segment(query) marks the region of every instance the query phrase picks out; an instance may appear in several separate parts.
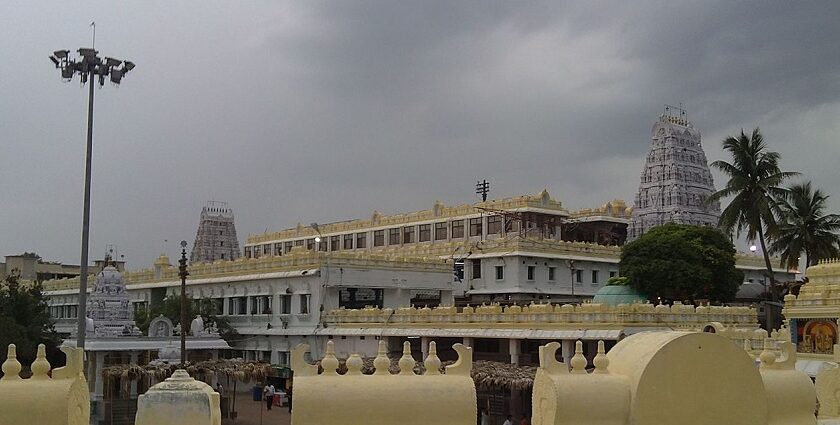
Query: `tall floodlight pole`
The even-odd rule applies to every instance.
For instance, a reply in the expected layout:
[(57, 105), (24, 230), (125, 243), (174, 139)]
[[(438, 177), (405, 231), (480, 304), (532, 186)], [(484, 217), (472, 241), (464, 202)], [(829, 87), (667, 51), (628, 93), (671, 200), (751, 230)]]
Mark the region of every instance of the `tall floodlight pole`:
[(98, 51), (92, 48), (81, 48), (77, 50), (81, 58), (77, 59), (70, 58), (70, 50), (55, 51), (49, 58), (61, 72), (62, 78), (69, 82), (78, 73), (83, 86), (90, 79), (89, 90), (88, 115), (83, 216), (81, 246), (80, 277), (77, 335), (77, 348), (84, 348), (86, 328), (86, 310), (88, 266), (89, 225), (92, 152), (94, 87), (98, 79), (99, 86), (104, 86), (106, 76), (113, 83), (118, 85), (125, 74), (132, 70), (136, 66), (131, 62), (106, 57), (103, 59), (98, 56)]
[(186, 251), (187, 241), (181, 241), (182, 255), (179, 261), (179, 276), (181, 280), (181, 312), (180, 316), (181, 328), (180, 334), (181, 342), (181, 368), (184, 369), (186, 368), (187, 353), (186, 348), (186, 337), (189, 327), (187, 313), (186, 283), (186, 279), (189, 274), (187, 270), (187, 264)]

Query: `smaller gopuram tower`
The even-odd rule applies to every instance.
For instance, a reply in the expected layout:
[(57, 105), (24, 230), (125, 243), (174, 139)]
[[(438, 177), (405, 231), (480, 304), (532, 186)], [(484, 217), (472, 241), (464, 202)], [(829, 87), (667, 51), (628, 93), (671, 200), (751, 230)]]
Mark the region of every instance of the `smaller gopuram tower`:
[(190, 258), (190, 263), (205, 262), (212, 262), (218, 260), (233, 260), (240, 257), (240, 250), (234, 223), (234, 215), (226, 202), (208, 201), (207, 205), (202, 208), (199, 225)]
[(680, 107), (666, 105), (664, 111), (652, 128), (650, 149), (645, 161), (628, 231), (628, 241), (635, 239), (652, 227), (670, 222), (714, 227), (718, 225), (720, 214), (720, 202), (709, 203), (705, 200), (715, 191), (714, 183), (701, 142), (700, 132), (688, 121), (686, 111)]

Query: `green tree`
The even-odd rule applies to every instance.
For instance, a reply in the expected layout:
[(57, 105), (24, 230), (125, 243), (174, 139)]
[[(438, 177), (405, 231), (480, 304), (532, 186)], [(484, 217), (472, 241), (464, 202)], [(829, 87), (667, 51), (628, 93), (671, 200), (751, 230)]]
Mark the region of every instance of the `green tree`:
[(801, 184), (797, 184), (789, 188), (786, 198), (776, 199), (777, 216), (778, 222), (770, 236), (771, 240), (770, 253), (779, 254), (784, 265), (790, 268), (798, 267), (801, 253), (805, 253), (805, 267), (816, 264), (820, 259), (829, 258), (840, 256), (840, 237), (838, 233), (840, 229), (840, 215), (834, 214), (825, 214), (827, 197), (820, 189), (813, 189), (810, 181)]
[[(778, 186), (785, 180), (799, 173), (780, 171), (778, 164), (780, 156), (777, 152), (768, 151), (760, 130), (756, 128), (749, 137), (742, 131), (738, 137), (728, 137), (723, 140), (723, 149), (731, 155), (732, 163), (720, 160), (714, 161), (711, 165), (726, 174), (729, 179), (725, 187), (710, 196), (709, 201), (717, 201), (723, 198), (732, 197), (730, 203), (722, 212), (719, 224), (722, 229), (730, 234), (734, 231), (738, 237), (745, 231), (747, 239), (759, 241), (764, 258), (767, 275), (771, 283), (771, 295), (775, 293), (775, 280), (768, 250), (766, 244), (765, 231), (775, 228), (774, 199), (786, 198), (786, 190)], [(777, 301), (778, 296), (774, 295), (772, 300)]]
[(61, 341), (54, 329), (54, 324), (49, 315), (46, 300), (41, 290), (40, 281), (29, 284), (22, 283), (18, 273), (15, 271), (0, 282), (0, 347), (5, 356), (6, 347), (13, 342), (16, 346), (18, 359), (26, 368), (34, 360), (38, 344), (46, 344), (52, 362), (53, 355), (57, 353), (57, 347)]
[(713, 228), (670, 223), (653, 228), (637, 239), (625, 245), (622, 250), (620, 262), (621, 275), (627, 278), (629, 284), (640, 293), (648, 294), (652, 301), (660, 298), (674, 300), (686, 300), (707, 299), (714, 302), (725, 302), (733, 299), (743, 279), (743, 273), (735, 268), (735, 249), (733, 245), (723, 233)]
[[(229, 342), (238, 338), (239, 334), (230, 324), (228, 320), (223, 316), (219, 316), (222, 306), (218, 304), (215, 300), (208, 298), (190, 300), (187, 304), (187, 316), (190, 322), (185, 326), (188, 330), (191, 322), (197, 315), (201, 315), (206, 327), (212, 324), (217, 327), (222, 338)], [(135, 316), (135, 322), (144, 334), (148, 334), (148, 330), (151, 320), (162, 314), (172, 321), (173, 325), (177, 326), (180, 322), (181, 314), (180, 295), (169, 295), (160, 303), (152, 306), (150, 309), (138, 311)]]

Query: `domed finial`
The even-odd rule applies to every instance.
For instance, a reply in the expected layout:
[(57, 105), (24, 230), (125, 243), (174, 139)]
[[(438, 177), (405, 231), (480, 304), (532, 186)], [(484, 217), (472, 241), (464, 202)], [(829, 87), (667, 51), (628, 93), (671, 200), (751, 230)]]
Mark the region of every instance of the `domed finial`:
[(390, 361), (387, 356), (387, 350), (386, 343), (381, 340), (379, 342), (378, 353), (373, 363), (375, 368), (374, 375), (381, 375), (390, 374)]
[(358, 354), (354, 353), (347, 359), (346, 363), (347, 371), (346, 375), (360, 375), (362, 374), (361, 370), (363, 366), (363, 360)]
[(761, 362), (761, 368), (772, 367), (776, 361), (777, 357), (776, 353), (771, 350), (771, 340), (768, 338), (764, 338), (764, 347), (763, 351), (759, 354), (759, 359)]
[(593, 363), (595, 367), (594, 373), (608, 373), (609, 360), (605, 353), (605, 348), (603, 340), (598, 341), (597, 349), (597, 353), (593, 360)]
[(435, 375), (440, 374), (441, 361), (437, 355), (436, 348), (436, 344), (433, 340), (429, 344), (429, 352), (424, 362), (425, 369), (427, 375)]
[(583, 354), (582, 343), (581, 341), (576, 341), (575, 353), (570, 362), (572, 368), (571, 373), (575, 373), (580, 374), (586, 373), (586, 369), (587, 361)]
[(21, 379), (19, 375), (21, 371), (22, 367), (16, 357), (16, 348), (15, 344), (9, 344), (7, 353), (7, 357), (6, 361), (2, 365), (2, 370), (4, 374), (3, 378), (0, 378), (0, 380), (17, 380)]
[(32, 375), (32, 379), (49, 379), (48, 373), (51, 367), (50, 364), (46, 358), (45, 349), (45, 344), (39, 344), (37, 350), (36, 360), (32, 363), (31, 367)]
[(415, 361), (411, 354), (411, 347), (409, 342), (405, 341), (403, 345), (403, 355), (400, 359), (398, 363), (400, 370), (399, 375), (414, 375), (414, 371)]
[(339, 362), (335, 355), (334, 343), (331, 339), (327, 343), (325, 356), (322, 360), (321, 365), (324, 370), (324, 374), (333, 375), (338, 375), (337, 371), (339, 366)]

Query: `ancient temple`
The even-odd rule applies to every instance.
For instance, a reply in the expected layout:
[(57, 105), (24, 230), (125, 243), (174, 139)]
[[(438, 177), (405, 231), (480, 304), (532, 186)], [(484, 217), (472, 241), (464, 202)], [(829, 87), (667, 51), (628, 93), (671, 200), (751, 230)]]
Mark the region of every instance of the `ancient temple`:
[(628, 240), (632, 240), (640, 236), (652, 227), (669, 222), (707, 226), (717, 226), (720, 215), (720, 202), (707, 203), (706, 198), (715, 191), (714, 184), (701, 143), (701, 134), (688, 120), (684, 109), (666, 105), (665, 111), (653, 125), (650, 149), (645, 161), (628, 231)]
[(218, 260), (233, 260), (239, 258), (240, 254), (233, 213), (226, 202), (210, 201), (202, 209), (199, 226), (190, 259), (190, 263), (205, 262), (212, 262)]

